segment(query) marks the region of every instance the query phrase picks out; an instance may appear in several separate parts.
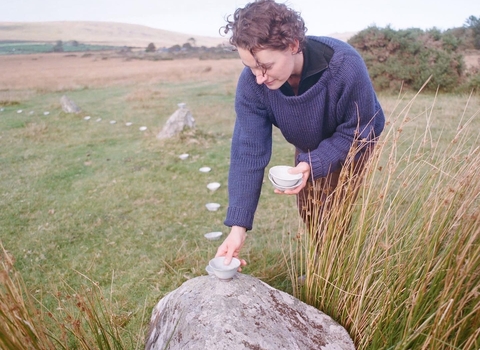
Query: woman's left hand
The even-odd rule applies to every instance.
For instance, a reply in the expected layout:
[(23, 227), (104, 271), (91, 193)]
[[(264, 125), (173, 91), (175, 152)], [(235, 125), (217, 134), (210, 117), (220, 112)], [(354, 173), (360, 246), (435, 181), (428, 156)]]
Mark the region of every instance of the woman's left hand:
[(278, 194), (283, 194), (290, 195), (297, 194), (306, 186), (307, 182), (308, 179), (310, 175), (311, 169), (310, 165), (306, 162), (301, 162), (295, 167), (288, 170), (292, 174), (297, 174), (301, 173), (303, 174), (302, 183), (297, 187), (291, 190), (279, 191), (281, 190), (275, 189), (274, 192)]

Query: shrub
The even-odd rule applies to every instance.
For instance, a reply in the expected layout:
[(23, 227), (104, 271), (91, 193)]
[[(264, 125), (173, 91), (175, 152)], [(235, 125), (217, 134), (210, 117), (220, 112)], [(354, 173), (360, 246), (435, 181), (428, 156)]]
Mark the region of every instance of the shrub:
[(156, 47), (155, 47), (154, 43), (149, 43), (146, 49), (146, 52), (154, 52), (156, 51)]
[(64, 50), (63, 46), (63, 42), (60, 40), (59, 39), (53, 47), (53, 52), (63, 52)]
[(419, 90), (427, 80), (431, 77), (427, 90), (435, 91), (438, 87), (441, 91), (452, 91), (461, 81), (464, 68), (463, 58), (457, 51), (460, 41), (451, 34), (442, 34), (438, 29), (433, 29), (426, 32), (416, 28), (396, 31), (390, 28), (369, 27), (350, 39), (349, 43), (358, 50), (363, 57), (368, 67), (372, 81), (377, 90), (397, 90), (399, 86)]
[(465, 26), (471, 30), (473, 34), (474, 46), (476, 49), (480, 49), (480, 18), (478, 18), (474, 16), (470, 16), (466, 21), (466, 22)]

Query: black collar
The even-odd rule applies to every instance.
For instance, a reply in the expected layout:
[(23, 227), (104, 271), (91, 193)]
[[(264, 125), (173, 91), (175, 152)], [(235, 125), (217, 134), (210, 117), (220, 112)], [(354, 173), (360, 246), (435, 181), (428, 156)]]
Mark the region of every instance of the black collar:
[(318, 41), (313, 40), (309, 40), (307, 36), (305, 48), (303, 51), (304, 57), (304, 63), (302, 71), (302, 80), (316, 74), (321, 72), (327, 68), (328, 68), (328, 64), (331, 59), (333, 55), (333, 50), (328, 46)]
[[(298, 95), (300, 95), (306, 91), (318, 81), (322, 73), (327, 69), (334, 52), (332, 48), (316, 40), (311, 40), (307, 37), (306, 45), (302, 52), (304, 56), (304, 59), (301, 79), (299, 84)], [(280, 91), (285, 95), (290, 96), (294, 96), (294, 91), (288, 82), (286, 82), (280, 87)]]

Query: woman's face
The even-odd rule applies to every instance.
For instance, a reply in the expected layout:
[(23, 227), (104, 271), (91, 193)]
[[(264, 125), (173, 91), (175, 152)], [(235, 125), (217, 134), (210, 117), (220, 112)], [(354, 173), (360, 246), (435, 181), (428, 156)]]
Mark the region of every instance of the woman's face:
[(274, 90), (279, 88), (293, 76), (300, 76), (301, 74), (303, 62), (303, 56), (300, 54), (296, 54), (299, 47), (294, 47), (292, 46), (284, 51), (280, 51), (267, 49), (256, 52), (255, 58), (247, 49), (237, 48), (240, 57), (244, 65), (249, 68), (256, 77), (257, 84), (265, 84), (269, 89)]

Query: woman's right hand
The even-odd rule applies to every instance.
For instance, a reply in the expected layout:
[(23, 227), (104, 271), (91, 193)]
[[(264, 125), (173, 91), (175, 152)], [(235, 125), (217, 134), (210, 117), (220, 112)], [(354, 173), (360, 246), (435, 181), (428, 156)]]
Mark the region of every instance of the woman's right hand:
[(241, 264), (239, 271), (241, 271), (241, 267), (247, 264), (245, 260), (239, 258), (239, 253), (243, 245), (247, 235), (246, 232), (246, 228), (238, 226), (232, 226), (230, 233), (224, 241), (217, 250), (216, 257), (225, 256), (225, 260), (224, 262), (227, 266), (231, 261), (233, 256), (240, 260)]

